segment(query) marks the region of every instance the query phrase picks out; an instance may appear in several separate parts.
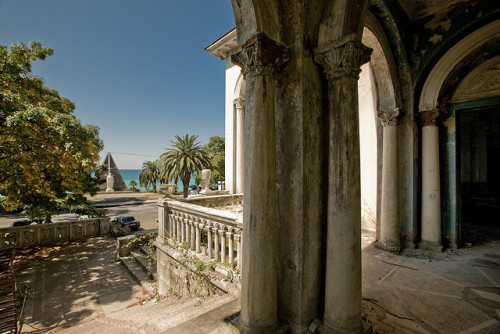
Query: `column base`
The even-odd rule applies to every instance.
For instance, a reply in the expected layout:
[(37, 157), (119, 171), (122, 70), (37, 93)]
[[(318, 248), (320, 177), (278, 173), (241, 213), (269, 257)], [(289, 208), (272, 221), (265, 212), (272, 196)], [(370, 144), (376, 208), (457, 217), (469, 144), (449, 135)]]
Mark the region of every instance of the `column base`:
[(380, 249), (394, 253), (398, 253), (399, 254), (402, 250), (403, 248), (400, 242), (382, 243), (381, 241), (377, 241), (375, 244), (375, 247)]
[(424, 250), (428, 250), (436, 252), (442, 252), (443, 250), (443, 246), (439, 243), (430, 241), (422, 240), (419, 244), (419, 248)]
[(252, 327), (247, 325), (242, 322), (240, 317), (240, 321), (238, 323), (240, 333), (247, 334), (283, 334), (285, 333), (284, 329), (280, 327), (278, 323), (276, 323), (273, 325), (265, 327)]
[(324, 334), (371, 334), (373, 330), (372, 329), (372, 325), (365, 321), (363, 321), (361, 327), (357, 329), (350, 329), (342, 328), (330, 323), (326, 322), (322, 323), (319, 327), (319, 333)]

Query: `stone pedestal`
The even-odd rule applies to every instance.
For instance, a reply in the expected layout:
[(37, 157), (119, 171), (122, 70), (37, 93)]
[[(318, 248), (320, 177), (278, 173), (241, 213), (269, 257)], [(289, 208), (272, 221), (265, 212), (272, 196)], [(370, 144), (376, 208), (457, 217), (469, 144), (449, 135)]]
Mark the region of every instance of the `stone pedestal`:
[(440, 186), (439, 153), (439, 139), (438, 128), (436, 122), (440, 112), (436, 109), (428, 111), (420, 111), (419, 115), (422, 122), (422, 197), (421, 220), (422, 223), (420, 248), (438, 251), (442, 251), (441, 234), (441, 209)]
[(381, 111), (377, 114), (383, 125), (383, 153), (381, 203), (381, 210), (379, 226), (380, 226), (380, 236), (378, 242), (378, 246), (384, 249), (397, 251), (401, 247), (400, 242), (400, 233), (398, 205), (399, 200), (398, 191), (398, 167), (399, 163), (398, 158), (398, 126), (401, 115), (400, 109), (396, 108), (393, 110), (385, 111)]
[(325, 307), (321, 333), (353, 333), (362, 331), (361, 306), (361, 196), (358, 95), (357, 83), (361, 65), (369, 61), (372, 50), (363, 45), (353, 34), (327, 45), (321, 46), (315, 50), (317, 62), (324, 68), (328, 81), (329, 139), (329, 162), (327, 236)]
[(276, 148), (275, 125), (275, 83), (274, 74), (282, 63), (285, 50), (264, 34), (260, 33), (255, 35), (244, 44), (241, 52), (232, 56), (232, 62), (242, 67), (246, 81), (245, 120), (245, 153), (244, 170), (245, 208), (243, 216), (243, 246), (240, 326), (243, 333), (276, 333), (278, 325), (277, 312), (277, 218), (276, 195)]

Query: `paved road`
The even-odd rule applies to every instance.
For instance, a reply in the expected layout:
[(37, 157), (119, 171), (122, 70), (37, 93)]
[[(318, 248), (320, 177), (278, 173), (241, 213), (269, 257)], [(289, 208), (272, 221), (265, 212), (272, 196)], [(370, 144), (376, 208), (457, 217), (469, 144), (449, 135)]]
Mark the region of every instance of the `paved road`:
[[(156, 229), (157, 225), (156, 221), (157, 217), (157, 207), (156, 203), (147, 203), (145, 204), (125, 205), (106, 208), (107, 216), (111, 218), (121, 215), (132, 215), (141, 222), (141, 228), (146, 230), (151, 229)], [(4, 227), (8, 227), (15, 221), (27, 219), (26, 217), (19, 214), (9, 215), (0, 216), (0, 228)], [(78, 219), (79, 215), (75, 214), (63, 214), (52, 217), (54, 222), (73, 220)]]

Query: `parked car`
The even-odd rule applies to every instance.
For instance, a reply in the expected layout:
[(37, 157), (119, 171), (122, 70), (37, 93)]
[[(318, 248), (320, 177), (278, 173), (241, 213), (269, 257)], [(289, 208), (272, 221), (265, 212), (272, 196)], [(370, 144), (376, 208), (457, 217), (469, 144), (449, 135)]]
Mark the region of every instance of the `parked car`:
[(120, 224), (122, 228), (123, 227), (127, 227), (131, 229), (129, 230), (136, 231), (137, 231), (140, 226), (140, 222), (136, 220), (133, 216), (121, 216), (113, 219), (111, 222), (115, 224)]

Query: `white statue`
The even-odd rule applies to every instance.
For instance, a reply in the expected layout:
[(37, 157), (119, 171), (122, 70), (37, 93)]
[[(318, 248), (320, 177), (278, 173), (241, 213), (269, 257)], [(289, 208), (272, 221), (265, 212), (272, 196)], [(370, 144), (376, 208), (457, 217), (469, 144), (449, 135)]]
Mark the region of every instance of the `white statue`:
[(107, 178), (106, 176), (107, 187), (106, 192), (114, 192), (113, 185), (114, 187), (114, 178), (111, 173), (108, 173)]
[(206, 194), (212, 191), (210, 190), (209, 186), (212, 173), (210, 169), (205, 169), (201, 171), (201, 178), (205, 186), (204, 189), (199, 193)]

